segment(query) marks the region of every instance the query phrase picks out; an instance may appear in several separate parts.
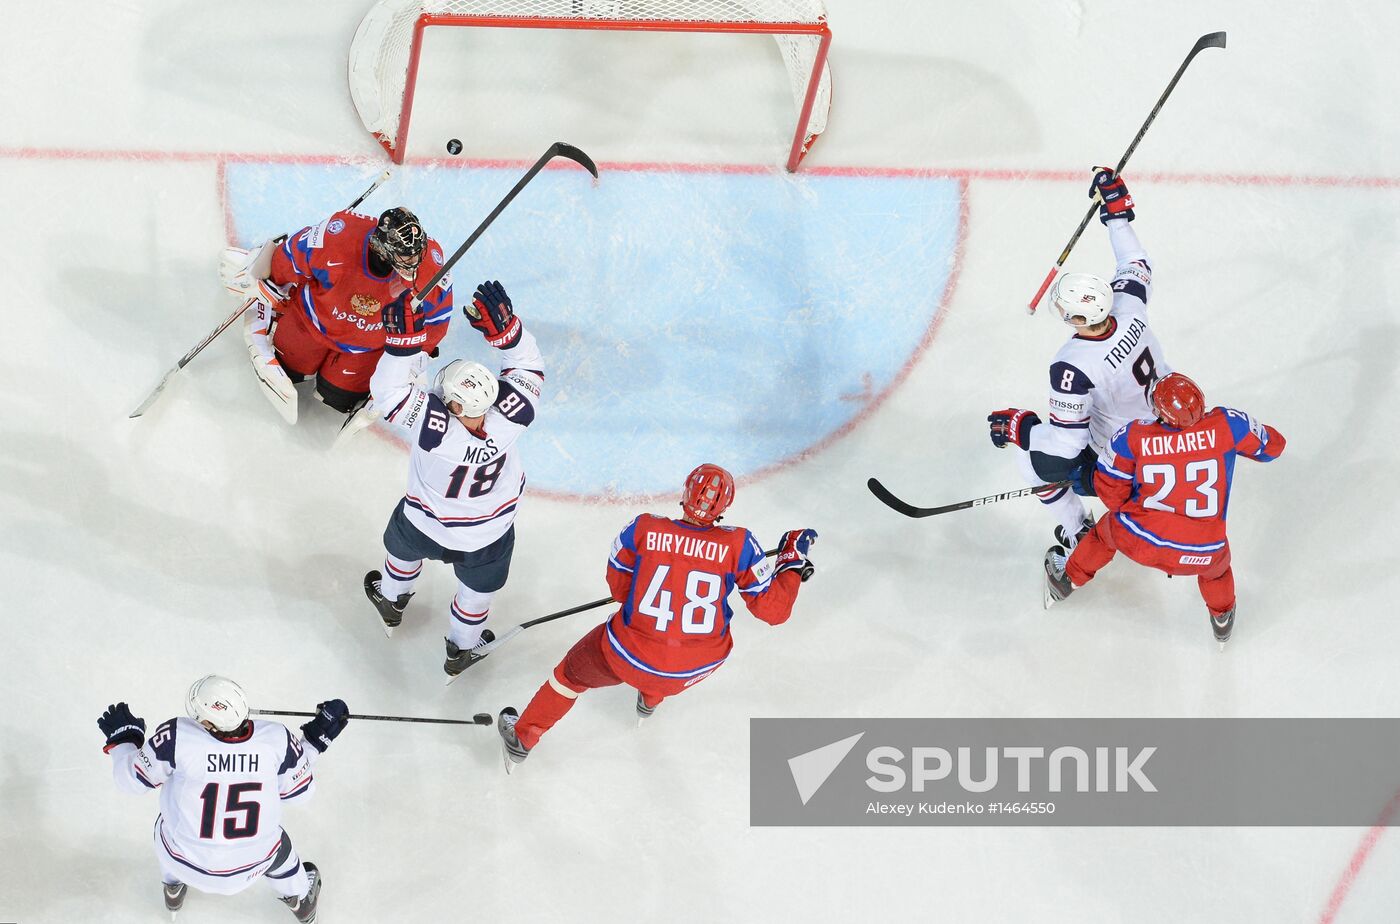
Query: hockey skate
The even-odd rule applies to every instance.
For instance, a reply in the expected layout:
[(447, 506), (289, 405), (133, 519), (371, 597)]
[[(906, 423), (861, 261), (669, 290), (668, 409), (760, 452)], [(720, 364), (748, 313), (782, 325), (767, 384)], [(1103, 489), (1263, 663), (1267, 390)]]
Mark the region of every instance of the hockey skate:
[(383, 594), (381, 588), (382, 574), (376, 570), (371, 570), (365, 575), (364, 582), (365, 594), (379, 613), (386, 636), (392, 637), (393, 632), (401, 623), (403, 612), (414, 594), (410, 593), (400, 595), (396, 601), (389, 601)]
[(163, 890), (165, 906), (170, 913), (172, 922), (176, 920), (177, 914), (181, 910), (187, 894), (187, 885), (183, 883), (163, 883)]
[(445, 639), (447, 656), (444, 665), (444, 671), (448, 676), (447, 683), (451, 684), (465, 670), (486, 657), (486, 654), (477, 654), (478, 650), (495, 639), (494, 633), (489, 629), (485, 629), (482, 633), (480, 638), (470, 650), (464, 651), (449, 639)]
[(289, 908), (301, 924), (314, 924), (316, 919), (318, 898), (322, 883), (318, 868), (312, 863), (303, 861), (302, 865), (307, 873), (310, 886), (306, 895), (300, 897), (290, 896), (278, 899)]
[(1047, 610), (1056, 603), (1065, 600), (1073, 591), (1073, 586), (1065, 571), (1067, 554), (1063, 546), (1055, 545), (1047, 550), (1044, 560), (1045, 581), (1043, 604)]
[(1219, 650), (1224, 651), (1226, 643), (1231, 637), (1235, 615), (1235, 607), (1231, 607), (1228, 611), (1218, 616), (1211, 614), (1211, 624), (1214, 636), (1219, 646)]
[(637, 694), (635, 709), (638, 717), (638, 726), (640, 727), (643, 722), (654, 714), (656, 706), (650, 706), (646, 704), (643, 694), (639, 691)]
[(529, 756), (529, 748), (525, 747), (518, 737), (515, 731), (515, 726), (519, 717), (517, 711), (512, 707), (505, 707), (500, 712), (497, 725), (503, 746), (503, 759), (506, 772), (510, 774), (516, 764), (522, 763)]
[(1072, 551), (1077, 544), (1092, 530), (1095, 524), (1095, 517), (1091, 514), (1086, 514), (1081, 526), (1073, 537), (1069, 537), (1062, 525), (1056, 526), (1054, 530), (1054, 535), (1056, 543), (1068, 551)]

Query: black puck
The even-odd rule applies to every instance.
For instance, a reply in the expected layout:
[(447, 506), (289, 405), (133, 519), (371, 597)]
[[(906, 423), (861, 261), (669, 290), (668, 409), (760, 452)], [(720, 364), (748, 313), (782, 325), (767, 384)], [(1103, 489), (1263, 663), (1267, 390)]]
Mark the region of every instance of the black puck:
[(462, 147), (460, 140), (454, 138), (449, 140), (446, 146), (448, 153), (454, 156), (460, 154)]

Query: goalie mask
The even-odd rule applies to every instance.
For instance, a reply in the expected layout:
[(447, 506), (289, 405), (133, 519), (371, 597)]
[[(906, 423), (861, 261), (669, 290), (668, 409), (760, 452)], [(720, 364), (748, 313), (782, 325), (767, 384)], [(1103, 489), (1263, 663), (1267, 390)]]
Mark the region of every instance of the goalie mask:
[(389, 264), (404, 278), (411, 281), (416, 275), (427, 241), (426, 235), (416, 215), (405, 208), (396, 207), (382, 213), (375, 228), (371, 233), (369, 242), (372, 252), (381, 260)]

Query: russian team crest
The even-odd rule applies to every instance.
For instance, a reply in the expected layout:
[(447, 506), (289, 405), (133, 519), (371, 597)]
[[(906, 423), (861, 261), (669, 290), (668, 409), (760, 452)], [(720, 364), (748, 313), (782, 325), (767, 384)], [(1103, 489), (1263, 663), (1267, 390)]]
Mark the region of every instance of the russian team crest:
[(381, 312), (381, 303), (373, 297), (361, 294), (354, 294), (350, 301), (351, 309), (357, 314), (364, 317), (378, 316)]

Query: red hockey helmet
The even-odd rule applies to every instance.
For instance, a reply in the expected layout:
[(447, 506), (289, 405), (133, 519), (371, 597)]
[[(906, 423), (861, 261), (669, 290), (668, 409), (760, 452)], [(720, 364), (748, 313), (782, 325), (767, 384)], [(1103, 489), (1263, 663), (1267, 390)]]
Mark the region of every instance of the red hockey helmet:
[(717, 521), (732, 502), (735, 494), (735, 484), (732, 475), (722, 467), (707, 463), (699, 466), (688, 475), (685, 482), (681, 504), (687, 518), (702, 525), (710, 525)]
[(1194, 381), (1181, 373), (1171, 373), (1155, 383), (1150, 397), (1154, 411), (1161, 421), (1180, 430), (1191, 427), (1200, 421), (1205, 413), (1204, 394)]

